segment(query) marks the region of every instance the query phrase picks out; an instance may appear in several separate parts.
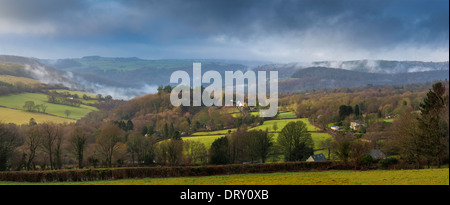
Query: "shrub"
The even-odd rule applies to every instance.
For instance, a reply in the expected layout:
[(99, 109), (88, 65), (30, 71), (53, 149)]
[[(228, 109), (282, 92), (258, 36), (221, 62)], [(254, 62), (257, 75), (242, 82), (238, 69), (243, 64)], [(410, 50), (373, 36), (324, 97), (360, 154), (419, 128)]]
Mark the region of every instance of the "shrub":
[(394, 158), (385, 158), (387, 159), (383, 159), (378, 162), (378, 166), (382, 167), (383, 168), (387, 168), (391, 165), (397, 164), (398, 163), (398, 159)]
[(372, 156), (367, 154), (365, 155), (361, 158), (361, 164), (367, 166), (368, 166), (372, 165), (374, 161)]

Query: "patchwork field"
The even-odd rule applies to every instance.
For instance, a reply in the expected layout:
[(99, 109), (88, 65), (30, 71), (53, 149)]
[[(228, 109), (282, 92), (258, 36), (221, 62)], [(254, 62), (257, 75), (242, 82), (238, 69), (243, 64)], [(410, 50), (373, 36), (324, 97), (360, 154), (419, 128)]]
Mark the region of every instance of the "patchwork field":
[[(273, 141), (276, 142), (280, 132), (289, 122), (302, 121), (307, 124), (307, 129), (312, 132), (310, 133), (314, 143), (315, 154), (323, 153), (326, 156), (328, 156), (328, 150), (321, 150), (320, 142), (332, 137), (330, 134), (326, 133), (314, 132), (320, 130), (314, 126), (310, 124), (307, 118), (301, 118), (299, 119), (294, 119), (272, 120), (266, 121), (261, 125), (248, 130), (265, 130), (267, 127), (269, 131), (273, 136)], [(183, 140), (187, 140), (198, 141), (204, 143), (207, 149), (209, 149), (213, 141), (218, 138), (225, 136), (228, 132), (228, 130), (231, 130), (232, 132), (236, 131), (235, 127), (234, 129), (228, 129), (214, 131), (204, 132), (197, 132), (188, 137), (182, 137)], [(272, 129), (275, 122), (278, 128), (276, 131)]]
[(0, 106), (22, 110), (24, 110), (23, 107), (26, 101), (34, 101), (35, 104), (43, 104), (47, 105), (46, 113), (62, 117), (66, 117), (65, 111), (69, 109), (70, 113), (69, 118), (74, 119), (79, 119), (89, 113), (89, 112), (97, 110), (97, 108), (91, 106), (83, 105), (79, 107), (75, 107), (66, 105), (56, 104), (52, 104), (47, 102), (47, 97), (45, 94), (37, 93), (19, 93), (21, 94), (16, 94), (4, 96), (0, 96)]
[[(77, 94), (79, 96), (79, 100), (82, 101), (83, 104), (93, 104), (98, 103), (97, 96), (93, 94), (87, 93), (76, 91), (60, 89), (57, 89), (53, 90), (48, 90), (50, 91), (54, 91), (58, 93), (63, 93), (61, 94), (67, 93), (71, 95), (73, 95)], [(83, 95), (87, 95), (88, 97), (93, 98), (90, 100), (85, 100), (81, 97), (83, 97)]]
[(129, 179), (102, 181), (68, 182), (36, 183), (0, 182), (0, 185), (449, 185), (449, 168), (442, 168), (440, 169), (399, 170), (383, 170), (361, 171), (327, 171), (305, 172), (292, 172), (274, 173), (252, 174), (222, 175), (198, 177), (157, 178)]
[(34, 118), (37, 123), (51, 122), (60, 123), (68, 123), (75, 122), (75, 120), (71, 119), (43, 114), (37, 113), (29, 112), (1, 107), (0, 108), (0, 121), (4, 123), (26, 124), (29, 123), (29, 118)]

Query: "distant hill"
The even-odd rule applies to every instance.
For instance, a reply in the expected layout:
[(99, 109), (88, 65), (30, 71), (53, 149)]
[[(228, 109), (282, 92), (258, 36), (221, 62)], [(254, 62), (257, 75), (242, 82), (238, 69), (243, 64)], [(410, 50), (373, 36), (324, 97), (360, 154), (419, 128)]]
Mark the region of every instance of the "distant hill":
[[(107, 76), (101, 74), (96, 74), (71, 71), (67, 71), (62, 69), (58, 69), (48, 64), (44, 64), (41, 60), (37, 59), (18, 56), (0, 55), (0, 75), (5, 75), (29, 78), (46, 84), (55, 85), (61, 85), (70, 89), (82, 91), (94, 94), (110, 95), (117, 99), (129, 99), (138, 96), (144, 95), (148, 93), (156, 92), (156, 85), (152, 87), (141, 85), (123, 83), (113, 80)], [(136, 81), (130, 80), (131, 83)]]
[(279, 78), (290, 78), (294, 72), (300, 69), (303, 69), (311, 67), (323, 67), (334, 68), (352, 71), (356, 71), (370, 73), (381, 73), (388, 74), (403, 73), (407, 73), (429, 71), (449, 70), (449, 61), (441, 62), (434, 62), (412, 61), (398, 61), (376, 60), (356, 60), (352, 61), (322, 61), (312, 62), (298, 63), (276, 64), (272, 64), (262, 65), (255, 68), (255, 70), (268, 71), (279, 71)]
[(354, 71), (342, 69), (323, 67), (309, 67), (307, 68), (299, 69), (292, 74), (291, 78), (280, 80), (279, 85), (279, 89), (281, 92), (294, 91), (304, 91), (314, 89), (352, 87), (356, 87), (370, 85), (395, 85), (421, 83), (443, 80), (448, 80), (449, 74), (449, 70), (438, 70), (418, 72), (398, 73), (391, 74), (381, 73), (374, 73)]
[(44, 83), (59, 83), (72, 89), (80, 90), (96, 94), (110, 95), (117, 99), (130, 99), (134, 97), (156, 92), (157, 86), (169, 84), (170, 77), (173, 72), (179, 70), (185, 71), (192, 77), (192, 62), (202, 62), (202, 73), (211, 70), (216, 70), (224, 76), (224, 71), (246, 71), (250, 69), (257, 71), (279, 71), (279, 92), (296, 91), (303, 91), (313, 89), (365, 86), (369, 84), (378, 85), (421, 83), (448, 79), (449, 67), (449, 62), (396, 61), (378, 60), (328, 61), (301, 63), (273, 64), (268, 62), (223, 60), (217, 59), (181, 59), (147, 60), (134, 57), (126, 58), (91, 56), (81, 58), (61, 59), (52, 60), (0, 55), (0, 67), (4, 67), (0, 71), (7, 75), (29, 77)]
[(42, 63), (59, 69), (63, 71), (67, 71), (75, 73), (86, 81), (93, 82), (97, 82), (104, 85), (120, 88), (132, 88), (143, 92), (131, 93), (130, 96), (137, 96), (156, 92), (157, 86), (169, 84), (170, 77), (173, 72), (179, 70), (186, 71), (192, 77), (192, 67), (194, 62), (202, 62), (202, 73), (211, 70), (217, 71), (224, 75), (224, 71), (235, 71), (237, 70), (246, 71), (249, 66), (238, 63), (245, 63), (249, 65), (253, 65), (258, 62), (248, 61), (218, 60), (184, 59), (147, 60), (133, 57), (131, 58), (120, 58), (93, 56), (88, 56), (81, 58), (50, 60), (38, 60)]
[(353, 61), (327, 61), (313, 62), (311, 66), (320, 67), (327, 67), (338, 68), (347, 70), (364, 72), (375, 73), (395, 74), (396, 73), (406, 73), (417, 72), (430, 71), (449, 70), (449, 62), (434, 62), (412, 61), (399, 61), (377, 60), (355, 60)]

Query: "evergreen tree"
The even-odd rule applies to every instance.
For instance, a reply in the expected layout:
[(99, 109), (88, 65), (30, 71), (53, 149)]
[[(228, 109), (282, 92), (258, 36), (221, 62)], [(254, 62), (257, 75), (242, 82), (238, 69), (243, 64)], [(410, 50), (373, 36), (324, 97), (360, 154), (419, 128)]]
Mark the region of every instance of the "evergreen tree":
[(355, 105), (354, 112), (355, 115), (358, 116), (360, 115), (360, 112), (359, 105)]
[(435, 161), (439, 167), (443, 157), (448, 151), (448, 140), (443, 132), (443, 123), (441, 117), (442, 110), (445, 108), (444, 93), (445, 95), (445, 86), (440, 82), (433, 84), (432, 89), (430, 89), (423, 101), (420, 105), (421, 114), (418, 120), (419, 120), (420, 135), (421, 153), (427, 160), (429, 168), (431, 162)]
[(213, 164), (225, 164), (229, 163), (230, 159), (229, 152), (229, 143), (227, 137), (223, 137), (216, 139), (212, 144), (210, 150), (210, 163)]
[(134, 125), (131, 120), (128, 120), (126, 124), (126, 128), (125, 131), (129, 131), (134, 129)]

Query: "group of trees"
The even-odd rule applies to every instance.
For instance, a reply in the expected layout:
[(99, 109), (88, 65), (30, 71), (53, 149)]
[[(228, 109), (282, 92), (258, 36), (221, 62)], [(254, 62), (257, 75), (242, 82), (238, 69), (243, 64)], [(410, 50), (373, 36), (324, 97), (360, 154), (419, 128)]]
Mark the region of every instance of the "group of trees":
[[(201, 142), (186, 140), (182, 140), (178, 130), (174, 130), (170, 138), (158, 138), (154, 131), (151, 135), (149, 129), (153, 126), (147, 126), (147, 133), (143, 133), (144, 128), (120, 128), (120, 121), (113, 121), (105, 122), (99, 129), (91, 130), (86, 127), (71, 124), (67, 125), (50, 123), (37, 123), (31, 119), (29, 124), (18, 126), (11, 124), (0, 124), (0, 138), (1, 170), (10, 170), (59, 169), (76, 165), (81, 168), (85, 166), (98, 166), (111, 167), (117, 165), (148, 165), (156, 163), (164, 165), (195, 164), (216, 163), (209, 158), (212, 152)], [(272, 135), (262, 131), (239, 131), (228, 136), (231, 142), (232, 152), (228, 162), (257, 161), (265, 161), (273, 144)]]
[(49, 107), (45, 104), (35, 104), (35, 102), (33, 101), (26, 101), (24, 104), (23, 108), (27, 111), (30, 112), (37, 112), (35, 111), (39, 112), (46, 113), (47, 107)]
[(433, 163), (439, 167), (444, 161), (448, 162), (449, 146), (449, 99), (448, 90), (443, 83), (438, 82), (428, 91), (422, 103), (420, 103), (420, 112), (415, 112), (411, 110), (406, 110), (400, 115), (399, 119), (394, 121), (392, 125), (392, 133), (387, 144), (390, 151), (398, 153), (404, 159), (414, 163), (419, 167), (425, 162), (428, 167)]
[[(400, 114), (406, 109), (418, 110), (423, 99), (429, 87), (431, 87), (432, 83), (421, 84), (381, 86), (369, 86), (354, 88), (328, 89), (318, 90), (312, 90), (308, 92), (296, 93), (280, 94), (279, 99), (279, 105), (280, 109), (294, 111), (298, 117), (304, 117), (308, 118), (316, 125), (324, 129), (331, 123), (337, 123), (341, 122), (346, 125), (348, 121), (360, 118), (364, 121), (369, 124), (387, 116), (395, 116)], [(449, 82), (443, 82), (445, 85)]]
[(72, 97), (67, 97), (59, 95), (60, 94), (49, 93), (47, 96), (48, 102), (50, 103), (57, 104), (70, 105), (68, 106), (80, 107), (80, 106), (82, 103), (82, 101), (74, 98)]
[(304, 161), (310, 156), (314, 154), (314, 144), (312, 140), (311, 134), (307, 131), (306, 126), (302, 121), (288, 123), (281, 131), (276, 142), (273, 138), (273, 134), (268, 133), (268, 131), (257, 130), (246, 131), (248, 130), (238, 130), (224, 137), (218, 138), (212, 143), (210, 153), (210, 163), (215, 164), (242, 163), (243, 162), (265, 162), (270, 157), (277, 158), (281, 155), (284, 156), (284, 161)]
[[(329, 143), (325, 142), (320, 146), (331, 151), (335, 158), (347, 163), (362, 164), (369, 151), (373, 149), (380, 149), (390, 156), (396, 156), (407, 164), (410, 163), (416, 167), (435, 165), (439, 167), (444, 163), (448, 163), (449, 145), (449, 102), (448, 87), (443, 82), (439, 82), (432, 85), (419, 104), (418, 109), (411, 107), (403, 107), (402, 111), (398, 113), (398, 117), (391, 123), (380, 121), (369, 124), (365, 130), (366, 132), (362, 136), (358, 133), (346, 132), (337, 132), (334, 138), (334, 142)], [(405, 106), (406, 102), (400, 105)]]
[(268, 133), (268, 131), (256, 130), (247, 131), (245, 128), (229, 134), (226, 136), (216, 139), (212, 144), (210, 150), (209, 160), (211, 164), (227, 164), (232, 163), (255, 162), (265, 162), (271, 153), (273, 153), (273, 135)]
[(1, 81), (0, 82), (0, 96), (2, 96), (16, 93), (27, 92), (33, 92), (31, 93), (37, 92), (42, 89), (43, 86), (37, 84), (33, 85), (29, 85), (21, 82), (17, 82), (13, 84)]

